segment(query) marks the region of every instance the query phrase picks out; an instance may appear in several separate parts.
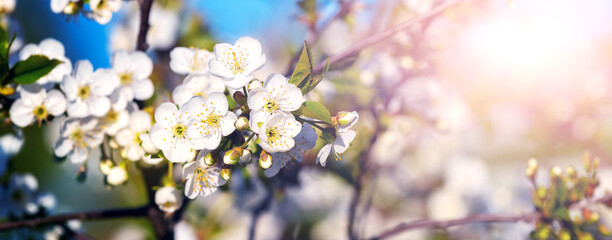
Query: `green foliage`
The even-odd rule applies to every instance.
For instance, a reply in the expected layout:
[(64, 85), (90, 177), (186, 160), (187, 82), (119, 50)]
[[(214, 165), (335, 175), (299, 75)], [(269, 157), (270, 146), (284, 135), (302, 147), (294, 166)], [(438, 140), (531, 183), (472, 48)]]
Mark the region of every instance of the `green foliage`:
[(309, 101), (305, 101), (299, 109), (293, 112), (293, 113), (298, 115), (307, 117), (321, 120), (326, 122), (330, 124), (333, 124), (331, 119), (331, 115), (329, 111), (325, 106), (318, 102)]
[(303, 95), (305, 95), (317, 86), (329, 69), (329, 59), (327, 62), (325, 67), (323, 71), (320, 75), (316, 75), (313, 70), (314, 64), (312, 54), (308, 46), (307, 42), (304, 42), (304, 46), (301, 54), (293, 73), (290, 78), (289, 83), (293, 84), (301, 89)]
[[(599, 185), (596, 175), (596, 170), (599, 163), (599, 159), (593, 159), (587, 154), (585, 157), (585, 164), (586, 176), (578, 176), (576, 169), (570, 166), (563, 172), (559, 166), (553, 167), (550, 172), (550, 184), (548, 187), (542, 186), (538, 186), (534, 179), (537, 172), (537, 164), (534, 159), (528, 168), (526, 172), (535, 187), (533, 194), (533, 202), (540, 216), (536, 221), (536, 229), (530, 233), (531, 239), (582, 239), (586, 240), (591, 239), (600, 239), (610, 235), (609, 229), (599, 223), (599, 214), (587, 208), (577, 208), (576, 204), (584, 200), (592, 199), (595, 188)], [(578, 210), (582, 214), (571, 217), (569, 211)]]
[(17, 83), (22, 84), (30, 84), (35, 82), (42, 77), (43, 77), (53, 70), (56, 66), (62, 63), (62, 61), (55, 59), (50, 59), (45, 56), (41, 55), (32, 55), (27, 59), (16, 63), (14, 67), (11, 70), (9, 76), (13, 76), (12, 80)]

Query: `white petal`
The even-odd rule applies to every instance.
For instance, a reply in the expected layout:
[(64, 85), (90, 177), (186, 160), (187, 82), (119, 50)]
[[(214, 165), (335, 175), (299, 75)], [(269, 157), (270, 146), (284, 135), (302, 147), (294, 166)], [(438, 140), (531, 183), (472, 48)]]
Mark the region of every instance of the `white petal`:
[(151, 127), (150, 134), (150, 139), (152, 144), (158, 149), (167, 149), (171, 147), (172, 145), (171, 141), (174, 141), (173, 136), (169, 129), (167, 130), (160, 124), (155, 124)]
[(339, 133), (335, 141), (334, 142), (334, 151), (339, 154), (345, 152), (348, 148), (350, 146), (350, 142), (352, 142), (356, 136), (356, 132), (353, 130), (347, 130), (347, 131)]
[(89, 113), (94, 116), (100, 117), (105, 115), (110, 109), (111, 104), (109, 99), (107, 97), (95, 96), (91, 96), (86, 100)]
[(91, 93), (94, 95), (103, 96), (107, 96), (111, 94), (115, 88), (120, 85), (120, 81), (117, 75), (113, 73), (111, 69), (99, 69), (95, 71), (92, 77), (91, 89)]
[(231, 80), (226, 80), (225, 83), (227, 87), (234, 89), (239, 89), (247, 85), (253, 78), (253, 76), (251, 75), (246, 76), (241, 73), (237, 73), (233, 79)]
[(45, 55), (51, 58), (58, 59), (63, 58), (65, 54), (65, 50), (63, 44), (56, 40), (52, 38), (47, 38), (40, 42), (39, 47), (40, 47), (40, 51)]
[(152, 82), (148, 79), (145, 79), (141, 80), (135, 80), (132, 82), (132, 86), (134, 93), (134, 98), (138, 100), (146, 100), (152, 97), (152, 96), (154, 92), (154, 87)]
[(148, 79), (151, 74), (153, 70), (153, 63), (152, 61), (146, 53), (139, 51), (135, 52), (132, 52), (130, 55), (131, 61), (129, 66), (131, 66), (133, 73), (133, 77), (136, 79), (141, 80)]
[(227, 79), (232, 79), (234, 76), (233, 72), (222, 63), (220, 62), (216, 59), (211, 59), (209, 63), (209, 70), (212, 75), (222, 78)]
[(178, 117), (178, 110), (176, 105), (172, 103), (168, 102), (164, 102), (158, 107), (157, 108), (154, 114), (154, 118), (157, 123), (164, 123), (169, 125), (172, 126), (177, 123), (176, 122), (176, 117)]
[(151, 126), (151, 118), (150, 116), (147, 112), (140, 110), (131, 114), (130, 119), (130, 129), (131, 129), (135, 132), (143, 132), (148, 130)]
[(54, 116), (58, 116), (62, 114), (66, 111), (67, 104), (66, 100), (64, 96), (60, 91), (56, 90), (51, 90), (47, 95), (47, 96), (44, 101), (44, 105), (47, 109), (50, 114)]
[(247, 103), (249, 108), (252, 109), (260, 109), (264, 107), (265, 101), (264, 99), (268, 99), (269, 97), (269, 90), (266, 88), (257, 88), (248, 92), (248, 96)]
[(322, 147), (317, 155), (316, 162), (321, 164), (321, 166), (325, 167), (327, 159), (329, 156), (331, 152), (332, 148), (332, 144), (328, 144)]
[(87, 149), (75, 147), (72, 151), (68, 153), (68, 157), (71, 162), (75, 164), (82, 163), (86, 161), (88, 156), (88, 152)]
[(51, 0), (51, 8), (54, 13), (58, 13), (58, 14), (63, 12), (65, 7), (67, 6), (70, 1), (71, 0)]
[(170, 53), (170, 67), (175, 73), (180, 74), (187, 74), (191, 72), (190, 63), (194, 56), (194, 54), (192, 50), (188, 48), (182, 47), (175, 47)]
[(116, 136), (115, 134), (115, 139), (118, 145), (121, 146), (126, 146), (132, 143), (133, 143), (133, 139), (135, 138), (134, 134), (135, 133), (130, 130), (131, 129), (125, 128), (117, 132)]
[(73, 148), (74, 142), (71, 140), (67, 138), (59, 138), (56, 142), (54, 147), (54, 151), (55, 155), (59, 157), (63, 157), (67, 155)]
[(136, 161), (142, 158), (143, 157), (145, 152), (144, 151), (140, 146), (134, 143), (127, 145), (124, 149), (124, 151), (126, 158), (132, 161)]
[(79, 60), (75, 65), (75, 75), (74, 73), (75, 78), (80, 79), (89, 79), (93, 74), (93, 67), (91, 63), (87, 60)]
[(88, 107), (86, 103), (82, 101), (78, 100), (77, 101), (69, 103), (67, 109), (68, 116), (77, 118), (84, 117), (88, 116)]
[(77, 98), (78, 94), (78, 85), (74, 76), (65, 76), (60, 86), (61, 90), (65, 93), (67, 98), (69, 101), (73, 101)]
[(177, 105), (182, 105), (186, 103), (190, 99), (194, 96), (186, 84), (181, 84), (176, 87), (175, 88), (172, 94), (173, 100)]
[(146, 152), (150, 154), (154, 154), (158, 152), (160, 150), (154, 146), (152, 142), (149, 134), (143, 133), (144, 134), (140, 134), (139, 138), (142, 142), (141, 145)]
[[(199, 194), (200, 192), (200, 188), (196, 187), (197, 183), (198, 182), (193, 179), (193, 172), (196, 167), (196, 162), (191, 162), (184, 165), (183, 176), (186, 176), (185, 188), (184, 192), (187, 197), (191, 199), (192, 199), (196, 198)], [(187, 174), (191, 174), (192, 175), (187, 175)]]
[(263, 109), (259, 110), (255, 110), (251, 111), (250, 115), (249, 124), (252, 131), (257, 133), (260, 132), (260, 125), (263, 127), (265, 125), (268, 115), (269, 114), (265, 113)]
[(214, 113), (220, 115), (224, 115), (228, 112), (228, 108), (229, 108), (226, 96), (222, 93), (215, 92), (210, 94), (209, 95), (207, 99), (206, 97), (206, 103), (211, 105), (208, 106), (214, 107)]
[(34, 116), (33, 112), (34, 108), (30, 106), (25, 105), (23, 100), (22, 99), (18, 99), (18, 100), (14, 102), (9, 111), (11, 121), (16, 125), (20, 127), (25, 127), (29, 125), (33, 122), (34, 122)]
[(222, 117), (220, 124), (221, 134), (224, 136), (226, 136), (230, 134), (235, 131), (235, 127), (234, 123), (236, 122), (237, 118), (236, 114), (232, 112), (227, 112), (227, 115)]
[(177, 140), (177, 141), (173, 143), (173, 147), (165, 149), (162, 149), (163, 152), (167, 159), (172, 162), (176, 162), (180, 163), (188, 161), (193, 155), (193, 150), (191, 149), (190, 148), (188, 144), (182, 140)]
[(20, 60), (25, 60), (32, 55), (39, 54), (40, 52), (40, 48), (35, 44), (30, 44), (32, 43), (25, 45), (22, 49), (20, 53)]

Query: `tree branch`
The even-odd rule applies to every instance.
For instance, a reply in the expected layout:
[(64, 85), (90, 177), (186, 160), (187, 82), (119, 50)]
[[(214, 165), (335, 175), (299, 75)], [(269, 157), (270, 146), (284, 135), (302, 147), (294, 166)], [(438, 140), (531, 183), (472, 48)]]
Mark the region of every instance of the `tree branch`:
[(540, 217), (539, 213), (530, 213), (528, 214), (511, 216), (513, 215), (506, 216), (502, 215), (474, 215), (463, 218), (452, 220), (445, 221), (427, 220), (420, 220), (408, 223), (402, 223), (390, 230), (386, 231), (379, 235), (369, 239), (375, 240), (387, 238), (401, 233), (407, 231), (415, 229), (424, 228), (447, 228), (452, 226), (473, 223), (488, 223), (511, 222), (517, 222), (522, 221), (529, 222), (535, 220)]
[(146, 51), (148, 47), (146, 40), (147, 34), (150, 26), (149, 23), (149, 18), (151, 9), (153, 2), (153, 0), (138, 0), (138, 1), (140, 5), (140, 26), (138, 35), (137, 39), (137, 43), (136, 50), (141, 51)]
[(138, 216), (146, 216), (148, 212), (149, 206), (140, 206), (142, 207), (130, 208), (115, 209), (105, 210), (100, 210), (84, 212), (73, 213), (61, 215), (52, 216), (43, 218), (33, 219), (11, 222), (4, 223), (0, 224), (0, 231), (5, 230), (24, 227), (35, 227), (39, 225), (47, 224), (58, 223), (64, 222), (70, 220), (79, 220), (83, 221), (88, 220), (107, 219), (112, 218), (131, 217)]
[[(363, 49), (385, 40), (391, 37), (397, 33), (406, 29), (414, 25), (437, 15), (441, 13), (450, 8), (460, 4), (467, 0), (454, 0), (446, 3), (442, 4), (434, 9), (428, 13), (412, 19), (406, 21), (389, 29), (372, 34), (341, 52), (330, 57), (329, 60), (330, 65), (332, 65), (348, 58), (356, 54)], [(326, 64), (326, 61), (323, 61), (314, 66), (313, 72), (319, 72), (323, 70)]]

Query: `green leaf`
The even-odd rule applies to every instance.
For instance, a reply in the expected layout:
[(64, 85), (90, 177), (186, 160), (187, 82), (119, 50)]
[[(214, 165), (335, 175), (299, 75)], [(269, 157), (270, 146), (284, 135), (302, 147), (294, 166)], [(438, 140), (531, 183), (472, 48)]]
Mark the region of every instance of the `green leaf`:
[(331, 119), (331, 115), (328, 109), (320, 103), (311, 101), (305, 101), (299, 109), (293, 112), (294, 113), (298, 115), (307, 117), (321, 120), (326, 122), (330, 124), (333, 124)]
[(42, 77), (46, 75), (54, 69), (58, 65), (62, 63), (62, 61), (55, 59), (49, 59), (45, 56), (41, 55), (32, 55), (27, 59), (16, 63), (11, 72), (14, 82), (22, 84), (30, 84), (35, 82)]
[(328, 59), (327, 59), (325, 67), (323, 70), (323, 72), (319, 75), (313, 78), (307, 85), (302, 88), (301, 89), (303, 94), (305, 94), (309, 92), (315, 88), (323, 79), (324, 75), (326, 74), (329, 69), (330, 64), (330, 60)]
[(559, 207), (561, 208), (556, 209), (553, 214), (553, 217), (558, 219), (567, 220), (567, 221), (571, 220), (570, 217), (568, 208), (564, 207)]
[(301, 89), (305, 86), (310, 78), (313, 71), (313, 62), (312, 55), (308, 46), (307, 42), (305, 40), (303, 49), (299, 59), (292, 75), (289, 80), (289, 83), (293, 84)]

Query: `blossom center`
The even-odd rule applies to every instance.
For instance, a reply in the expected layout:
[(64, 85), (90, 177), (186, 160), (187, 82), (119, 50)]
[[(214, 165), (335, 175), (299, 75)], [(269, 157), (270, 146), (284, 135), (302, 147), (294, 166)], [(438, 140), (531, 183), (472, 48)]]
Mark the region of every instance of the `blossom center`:
[(172, 128), (172, 132), (174, 136), (174, 137), (181, 138), (183, 138), (186, 132), (186, 126), (182, 124), (177, 124)]
[(202, 188), (201, 183), (204, 183), (205, 188), (206, 187), (210, 187), (209, 181), (208, 178), (208, 172), (205, 168), (200, 166), (201, 167), (196, 168), (194, 172), (196, 177), (196, 181), (198, 184), (199, 185), (196, 187)]
[(41, 105), (34, 108), (33, 113), (36, 119), (39, 121), (46, 119), (48, 116), (48, 112), (45, 106), (43, 105)]
[(124, 73), (119, 76), (121, 85), (126, 85), (131, 83), (132, 81), (132, 75), (128, 73)]
[(209, 127), (218, 127), (220, 122), (220, 116), (216, 114), (212, 113), (208, 116), (208, 118), (204, 120), (202, 120), (202, 123), (206, 123)]
[(273, 143), (274, 143), (279, 140), (280, 140), (280, 132), (277, 127), (275, 127), (267, 129), (266, 134), (266, 135), (268, 138), (268, 142)]
[(242, 56), (237, 56), (236, 52), (232, 52), (233, 60), (234, 60), (234, 64), (231, 69), (233, 73), (234, 74), (238, 73), (242, 73), (244, 71), (244, 67), (243, 67), (245, 60)]
[(278, 105), (275, 100), (274, 102), (272, 99), (268, 101), (265, 105), (265, 109), (269, 112), (271, 113), (277, 111), (279, 109), (279, 105)]
[(84, 140), (84, 133), (82, 129), (78, 128), (74, 129), (70, 135), (70, 138), (74, 143), (75, 146), (82, 148), (86, 147), (87, 145)]
[(78, 97), (84, 100), (90, 96), (91, 95), (90, 86), (80, 86), (78, 89)]
[(204, 98), (207, 98), (207, 94), (203, 92), (199, 91), (197, 92), (196, 93), (195, 91), (194, 96), (200, 96)]

